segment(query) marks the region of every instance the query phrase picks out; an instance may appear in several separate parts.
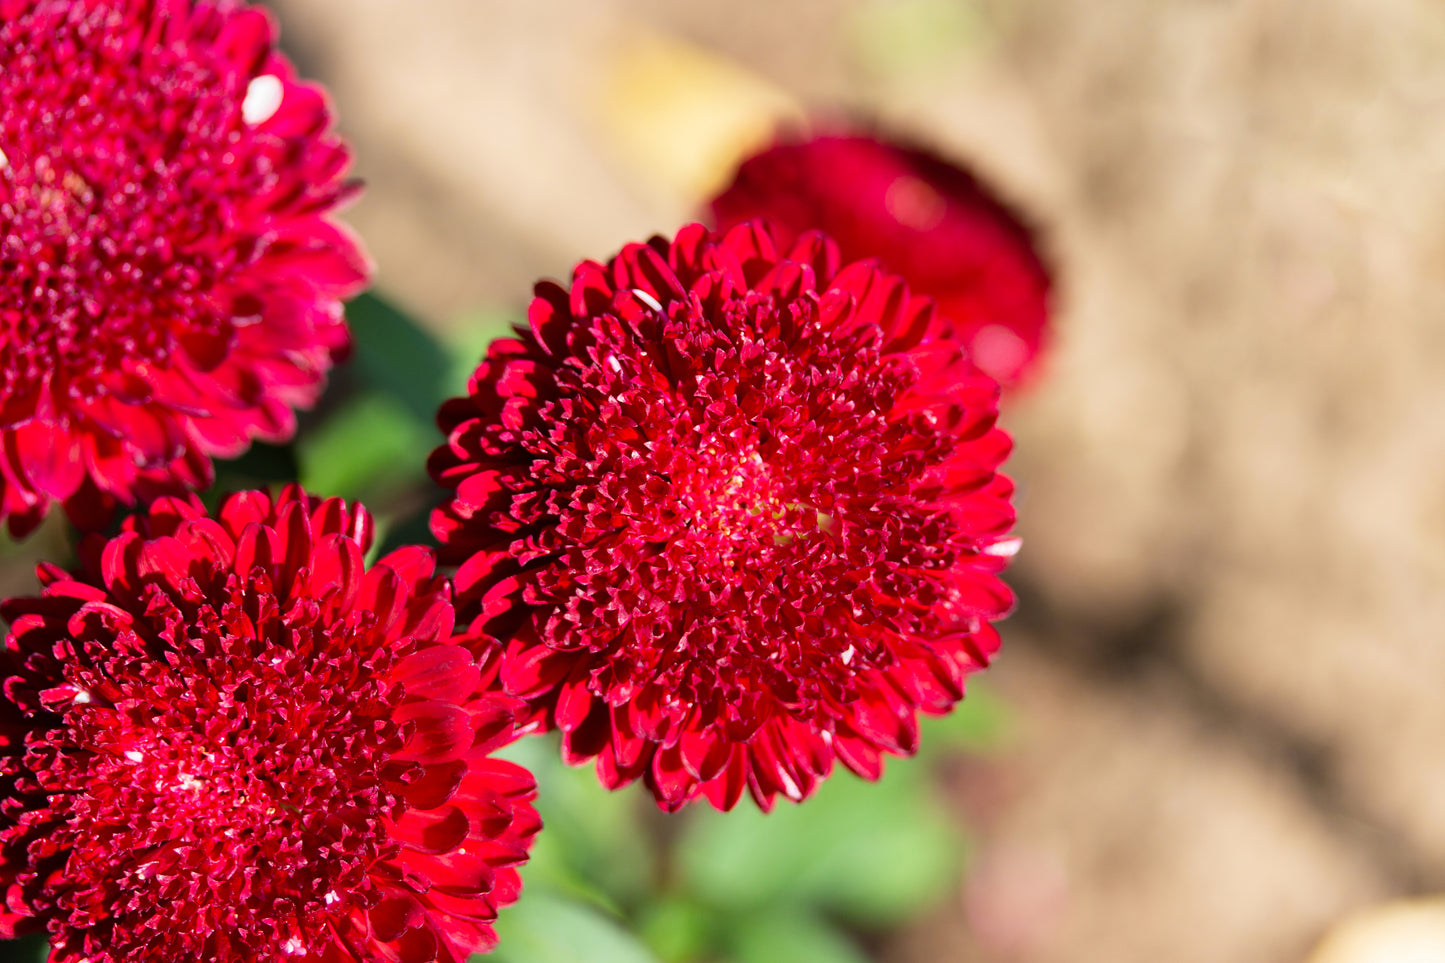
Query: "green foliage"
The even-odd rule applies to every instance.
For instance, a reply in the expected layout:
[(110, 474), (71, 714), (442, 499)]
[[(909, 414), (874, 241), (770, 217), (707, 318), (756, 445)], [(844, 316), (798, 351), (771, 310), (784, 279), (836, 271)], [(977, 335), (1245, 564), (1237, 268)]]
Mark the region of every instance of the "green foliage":
[(347, 305), (346, 313), (353, 335), (354, 353), (352, 360), (354, 373), (363, 385), (397, 399), (419, 422), (429, 423), (451, 387), (438, 373), (453, 371), (453, 357), (435, 336), (396, 305), (377, 294), (370, 293), (359, 296)]
[(353, 399), (298, 442), (301, 481), (308, 491), (369, 501), (421, 480), (427, 456), (438, 441), (435, 430), (416, 420), (394, 395), (372, 392)]
[(768, 816), (748, 806), (728, 814), (700, 810), (693, 815), (678, 845), (679, 868), (688, 888), (708, 903), (737, 912), (788, 904), (817, 908), (862, 926), (879, 927), (898, 923), (938, 902), (958, 876), (963, 840), (928, 791), (925, 768), (918, 760), (894, 761), (889, 776), (875, 785), (840, 773), (823, 784), (815, 796), (801, 806), (781, 805)]
[(434, 424), (437, 407), (447, 398), (461, 393), (486, 344), (508, 328), (499, 316), (480, 316), (458, 326), (455, 345), (443, 342), (394, 304), (375, 294), (364, 294), (349, 304), (347, 311), (355, 339), (355, 358), (349, 374), (350, 394), (300, 435), (291, 477), (298, 477), (310, 491), (384, 503), (400, 491), (426, 486), (425, 463), (430, 450), (441, 441)]
[(716, 931), (722, 921), (715, 909), (697, 901), (684, 897), (659, 895), (644, 903), (640, 910), (637, 928), (641, 937), (663, 963), (684, 963), (705, 958), (711, 947), (723, 940), (724, 935)]
[(48, 946), (43, 936), (37, 934), (10, 941), (0, 941), (0, 963), (45, 963), (48, 956)]
[(626, 920), (661, 963), (769, 963), (786, 959), (823, 963), (860, 963), (866, 958), (846, 933), (895, 927), (945, 900), (960, 876), (966, 842), (932, 790), (933, 760), (949, 751), (982, 750), (999, 743), (1008, 721), (998, 700), (976, 685), (960, 708), (946, 717), (925, 720), (920, 758), (891, 761), (884, 779), (871, 784), (839, 770), (803, 805), (781, 804), (767, 816), (747, 802), (725, 815), (698, 804), (673, 817), (659, 814), (646, 794), (636, 789), (608, 793), (589, 767), (574, 769), (561, 764), (556, 736), (524, 739), (503, 753), (536, 773), (545, 828), (525, 869), (526, 903), (536, 888), (545, 888), (552, 901), (566, 900)]
[(739, 963), (868, 963), (868, 959), (855, 944), (835, 928), (804, 910), (782, 912), (763, 912), (744, 918), (732, 937), (732, 958)]
[(652, 892), (657, 873), (657, 846), (643, 819), (645, 800), (636, 792), (609, 793), (601, 785), (591, 767), (572, 768), (562, 764), (556, 737), (524, 739), (500, 753), (533, 771), (539, 783), (537, 806), (545, 827), (538, 838), (523, 878), (530, 884), (534, 880), (612, 910), (644, 902)]
[(497, 924), (500, 945), (492, 955), (472, 958), (479, 963), (617, 963), (657, 963), (656, 959), (614, 919), (591, 907), (559, 897), (540, 889), (534, 889), (521, 901), (501, 914)]
[(237, 458), (220, 464), (217, 470), (217, 484), (211, 491), (233, 491), (265, 486), (278, 487), (296, 479), (298, 474), (294, 444), (278, 446), (255, 441), (244, 454)]

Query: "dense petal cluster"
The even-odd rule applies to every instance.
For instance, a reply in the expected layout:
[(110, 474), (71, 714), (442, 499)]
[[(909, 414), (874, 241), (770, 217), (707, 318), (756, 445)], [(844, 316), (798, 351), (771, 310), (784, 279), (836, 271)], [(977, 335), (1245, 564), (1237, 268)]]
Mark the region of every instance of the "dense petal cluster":
[(354, 238), (328, 216), (355, 188), (344, 179), (350, 153), (330, 131), (330, 112), (321, 89), (300, 82), (274, 46), (274, 28), (267, 14), (234, 0), (0, 0), (0, 398), (0, 512), (14, 533), (25, 533), (58, 501), (84, 526), (102, 525), (114, 505), (209, 485), (212, 456), (235, 457), (256, 438), (278, 442), (294, 434), (296, 408), (313, 404), (333, 359), (349, 345), (340, 300), (362, 286), (370, 269)]
[(836, 239), (846, 260), (874, 257), (906, 279), (915, 292), (933, 297), (976, 366), (1008, 387), (1023, 378), (1040, 351), (1048, 322), (1050, 278), (1025, 224), (972, 175), (928, 150), (860, 136), (819, 136), (811, 139), (780, 142), (743, 162), (732, 183), (711, 204), (720, 228), (763, 216), (771, 221), (784, 244), (801, 232), (815, 228)]
[(535, 783), (526, 771), (488, 754), (516, 736), (514, 700), (489, 692), (497, 660), (473, 653), (456, 634), (449, 586), (425, 548), (403, 548), (364, 568), (373, 524), (363, 508), (308, 497), (293, 485), (274, 500), (259, 491), (231, 496), (212, 519), (197, 501), (164, 496), (113, 539), (90, 535), (75, 574), (42, 564), (40, 596), (10, 599), (0, 715), (0, 936), (47, 929), (54, 963), (138, 963), (157, 960), (457, 963), (492, 943), (496, 909), (518, 896), (517, 870), (539, 825), (531, 803)]
[(777, 795), (802, 800), (839, 760), (864, 777), (877, 778), (884, 753), (911, 754), (918, 744), (917, 712), (944, 713), (963, 696), (965, 675), (985, 665), (999, 642), (991, 625), (1013, 602), (997, 574), (1013, 550), (1011, 483), (996, 472), (1010, 442), (995, 426), (998, 385), (971, 371), (955, 342), (942, 338), (933, 305), (869, 261), (841, 265), (837, 246), (819, 234), (805, 234), (783, 252), (760, 225), (744, 224), (721, 236), (691, 224), (674, 238), (629, 245), (609, 263), (583, 262), (569, 288), (542, 282), (519, 337), (495, 342), (471, 379), (469, 395), (446, 403), (438, 418), (448, 441), (431, 456), (432, 477), (454, 493), (432, 516), (446, 559), (458, 563), (458, 606), (475, 630), (506, 645), (499, 678), (508, 693), (526, 699), (539, 722), (562, 731), (565, 757), (574, 764), (595, 757), (601, 779), (612, 788), (641, 777), (667, 810), (702, 796), (726, 810), (747, 790), (765, 810)]

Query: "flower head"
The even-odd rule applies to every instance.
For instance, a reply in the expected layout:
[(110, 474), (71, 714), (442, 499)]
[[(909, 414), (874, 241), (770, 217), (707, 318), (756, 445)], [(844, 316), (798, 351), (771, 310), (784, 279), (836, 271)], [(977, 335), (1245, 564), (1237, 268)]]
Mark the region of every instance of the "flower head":
[(911, 753), (917, 745), (917, 711), (944, 713), (963, 696), (965, 675), (985, 665), (999, 640), (988, 621), (1005, 615), (1012, 597), (995, 575), (1013, 549), (1010, 481), (995, 472), (1010, 443), (995, 426), (998, 386), (969, 370), (955, 342), (942, 340), (932, 304), (868, 261), (841, 266), (836, 245), (813, 232), (782, 253), (764, 228), (746, 223), (720, 237), (692, 224), (674, 238), (629, 245), (608, 264), (580, 263), (569, 288), (540, 283), (520, 337), (494, 343), (472, 377), (469, 395), (446, 403), (438, 419), (449, 440), (431, 458), (432, 477), (455, 493), (433, 515), (433, 529), (457, 571), (459, 606), (475, 630), (505, 643), (499, 679), (508, 693), (526, 699), (539, 720), (562, 731), (565, 757), (574, 763), (595, 757), (600, 778), (612, 788), (641, 777), (668, 810), (704, 794), (717, 808), (731, 808), (746, 788), (764, 809), (779, 795), (802, 800), (830, 770), (835, 758), (866, 778), (880, 775), (882, 753)]
[(3, 656), (4, 698), (0, 702), (0, 936), (48, 929), (54, 963), (138, 963), (155, 960), (459, 963), (494, 941), (491, 920), (519, 891), (517, 870), (538, 827), (529, 773), (488, 753), (515, 736), (513, 700), (486, 692), (496, 659), (478, 658), (454, 635), (450, 586), (424, 548), (403, 548), (364, 569), (372, 522), (362, 507), (310, 498), (293, 485), (274, 500), (259, 491), (231, 496), (212, 519), (197, 501), (163, 497), (113, 539), (90, 535), (75, 574), (42, 564), (40, 596), (10, 599), (2, 608), (12, 627)]
[(781, 142), (744, 161), (731, 184), (711, 204), (720, 228), (763, 216), (770, 220), (784, 245), (801, 232), (815, 228), (836, 238), (845, 260), (875, 257), (906, 280), (915, 292), (931, 296), (977, 367), (1006, 386), (1019, 382), (1034, 362), (1046, 333), (1050, 279), (1027, 227), (971, 174), (927, 150), (860, 136), (819, 136), (811, 139)]
[(274, 29), (267, 14), (234, 0), (0, 0), (0, 346), (0, 514), (19, 535), (60, 501), (83, 526), (102, 526), (114, 505), (209, 485), (212, 456), (235, 457), (255, 439), (286, 440), (295, 430), (294, 408), (313, 404), (332, 361), (349, 343), (339, 300), (362, 286), (370, 268), (354, 239), (328, 216), (354, 189), (343, 177), (350, 153), (330, 131), (330, 112), (321, 89), (298, 82), (290, 65), (273, 47)]

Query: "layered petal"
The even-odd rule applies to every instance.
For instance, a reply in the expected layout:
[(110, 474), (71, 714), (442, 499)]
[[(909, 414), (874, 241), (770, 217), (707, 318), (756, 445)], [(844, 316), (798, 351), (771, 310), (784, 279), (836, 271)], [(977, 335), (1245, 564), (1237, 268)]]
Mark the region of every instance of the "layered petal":
[(522, 703), (484, 687), (493, 657), (454, 630), (451, 588), (426, 549), (405, 548), (364, 569), (373, 525), (361, 506), (310, 497), (293, 485), (276, 496), (251, 491), (230, 496), (211, 517), (197, 498), (163, 497), (110, 540), (94, 534), (82, 546), (79, 571), (41, 566), (42, 593), (0, 604), (11, 629), (0, 661), (0, 885), (5, 891), (0, 934), (48, 930), (54, 963), (136, 963), (158, 959), (202, 959), (236, 963), (311, 955), (330, 962), (461, 961), (492, 944), (497, 910), (517, 897), (516, 873), (538, 828), (530, 773), (489, 753), (515, 739)]
[(583, 262), (567, 288), (544, 281), (516, 338), (495, 342), (474, 372), (467, 396), (444, 404), (438, 420), (448, 439), (430, 458), (431, 475), (449, 494), (432, 519), (445, 558), (457, 564), (458, 609), (478, 646), (500, 653), (495, 686), (526, 705), (529, 723), (560, 730), (567, 762), (595, 759), (600, 780), (614, 788), (640, 779), (669, 811), (700, 797), (728, 809), (747, 791), (765, 809), (779, 796), (801, 801), (832, 771), (835, 759), (873, 779), (885, 753), (910, 754), (918, 748), (917, 712), (944, 712), (963, 696), (964, 676), (984, 666), (998, 641), (990, 625), (1013, 605), (997, 573), (1013, 550), (1011, 485), (998, 471), (1009, 442), (994, 426), (1000, 387), (971, 364), (932, 303), (875, 262), (845, 262), (834, 242), (816, 231), (786, 240), (757, 222), (716, 235), (695, 224), (668, 238), (628, 245), (608, 263)]
[(15, 0), (0, 18), (0, 293), (0, 513), (14, 534), (24, 534), (57, 502), (84, 528), (103, 528), (117, 506), (207, 486), (213, 457), (236, 457), (257, 438), (280, 443), (295, 433), (294, 409), (314, 403), (330, 367), (349, 344), (340, 301), (363, 287), (371, 269), (355, 238), (330, 219), (347, 195), (347, 151), (330, 129), (330, 111), (320, 90), (299, 83), (275, 47), (275, 27), (265, 11), (228, 0)]

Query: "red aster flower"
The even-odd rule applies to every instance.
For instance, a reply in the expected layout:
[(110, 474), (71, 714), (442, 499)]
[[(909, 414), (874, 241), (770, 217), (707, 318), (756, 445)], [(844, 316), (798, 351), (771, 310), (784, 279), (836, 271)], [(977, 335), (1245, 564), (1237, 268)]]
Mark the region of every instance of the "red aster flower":
[(102, 525), (114, 504), (210, 484), (212, 456), (235, 457), (255, 438), (281, 442), (295, 432), (294, 408), (314, 403), (333, 358), (349, 344), (339, 299), (358, 290), (370, 270), (353, 237), (327, 216), (353, 189), (343, 178), (349, 152), (329, 131), (331, 116), (321, 89), (298, 82), (289, 64), (273, 49), (274, 29), (266, 13), (227, 0), (0, 0), (0, 413), (0, 515), (18, 535), (28, 530), (59, 500), (84, 527)]
[(274, 502), (261, 491), (234, 495), (211, 519), (197, 501), (163, 497), (113, 539), (89, 536), (76, 574), (42, 564), (40, 597), (10, 599), (0, 610), (9, 621), (0, 716), (0, 936), (48, 929), (54, 963), (137, 963), (156, 960), (456, 963), (492, 944), (495, 910), (518, 896), (518, 866), (538, 828), (530, 774), (488, 753), (515, 736), (513, 703), (485, 691), (496, 660), (478, 659), (454, 637), (450, 586), (424, 548), (404, 548), (363, 569), (373, 525), (364, 508), (309, 498), (293, 485)]
[(1047, 324), (1050, 276), (1035, 250), (1030, 230), (972, 175), (927, 150), (858, 136), (820, 136), (810, 140), (781, 142), (743, 162), (732, 183), (711, 204), (721, 229), (758, 217), (769, 218), (784, 245), (803, 230), (818, 229), (837, 239), (845, 260), (874, 257), (906, 279), (914, 291), (934, 298), (976, 366), (1005, 385), (1017, 384), (1037, 357)]
[(447, 402), (438, 419), (449, 440), (431, 458), (433, 478), (456, 493), (433, 515), (433, 530), (456, 563), (459, 604), (477, 632), (505, 641), (499, 679), (508, 693), (526, 699), (538, 721), (562, 731), (565, 758), (574, 764), (595, 757), (602, 782), (613, 788), (641, 777), (667, 810), (703, 794), (718, 808), (731, 808), (746, 787), (765, 810), (777, 794), (800, 801), (829, 773), (835, 758), (865, 778), (880, 775), (882, 753), (910, 754), (917, 747), (917, 712), (945, 713), (963, 696), (965, 675), (985, 665), (999, 640), (988, 621), (1005, 615), (1012, 598), (995, 574), (1013, 549), (1010, 481), (995, 472), (1010, 444), (995, 424), (998, 386), (969, 370), (955, 342), (939, 339), (933, 304), (867, 261), (841, 267), (834, 243), (807, 233), (784, 255), (762, 227), (746, 223), (719, 237), (694, 224), (673, 239), (629, 245), (607, 265), (583, 262), (568, 289), (542, 282), (518, 339), (495, 342), (472, 377), (469, 396)]

